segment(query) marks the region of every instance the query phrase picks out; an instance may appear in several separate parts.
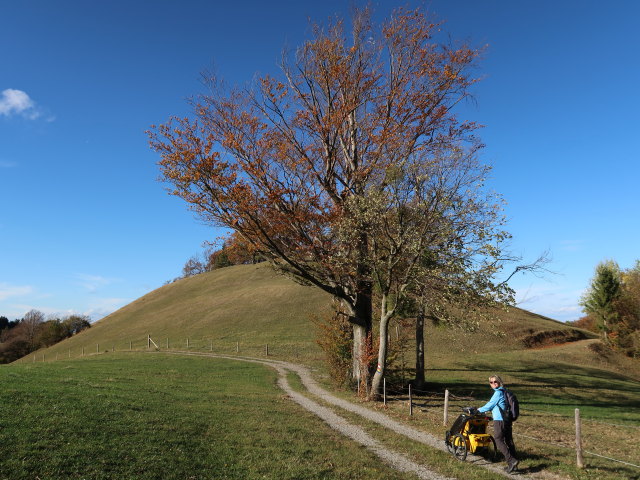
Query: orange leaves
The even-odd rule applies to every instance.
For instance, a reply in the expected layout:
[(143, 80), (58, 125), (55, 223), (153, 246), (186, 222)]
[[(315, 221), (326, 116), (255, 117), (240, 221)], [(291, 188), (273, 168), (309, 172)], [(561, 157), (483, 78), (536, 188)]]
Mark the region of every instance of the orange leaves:
[[(368, 10), (357, 12), (347, 35), (340, 19), (327, 28), (314, 28), (312, 37), (284, 64), (282, 77), (265, 76), (258, 81), (257, 89), (228, 89), (214, 76), (210, 80), (211, 93), (194, 102), (193, 119), (173, 118), (167, 124), (154, 127), (149, 135), (152, 148), (160, 155), (161, 178), (206, 221), (239, 231), (250, 243), (283, 260), (308, 280), (328, 287), (357, 281), (371, 246), (363, 239), (372, 234), (373, 217), (369, 223), (350, 217), (349, 203), (377, 189), (390, 188), (390, 169), (397, 165), (420, 168), (440, 154), (473, 145), (473, 132), (479, 126), (458, 121), (453, 112), (456, 104), (468, 94), (467, 87), (473, 82), (467, 70), (479, 53), (465, 46), (455, 49), (435, 43), (433, 37), (439, 26), (417, 10), (396, 10), (392, 18), (381, 27), (375, 25)], [(338, 232), (345, 224), (363, 228), (349, 236)]]

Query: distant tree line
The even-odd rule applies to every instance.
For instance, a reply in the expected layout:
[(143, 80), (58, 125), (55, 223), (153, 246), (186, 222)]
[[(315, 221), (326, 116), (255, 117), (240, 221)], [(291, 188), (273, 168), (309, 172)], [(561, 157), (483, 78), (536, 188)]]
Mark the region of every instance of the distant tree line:
[(249, 244), (235, 233), (225, 240), (220, 248), (216, 248), (210, 245), (206, 247), (203, 251), (189, 258), (182, 269), (182, 276), (174, 280), (190, 277), (199, 274), (234, 265), (251, 264), (260, 263), (266, 259), (253, 249)]
[(45, 318), (45, 313), (32, 309), (21, 319), (10, 321), (4, 316), (0, 316), (0, 363), (10, 363), (40, 348), (51, 346), (84, 330), (91, 326), (90, 317), (83, 315), (71, 315), (61, 318), (54, 317)]
[(570, 323), (576, 326), (594, 331), (600, 334), (605, 345), (612, 349), (619, 351), (630, 357), (640, 357), (640, 260), (636, 261), (635, 266), (623, 271), (614, 260), (607, 260), (597, 265), (594, 276), (588, 289), (581, 299), (580, 303), (586, 315), (578, 320)]

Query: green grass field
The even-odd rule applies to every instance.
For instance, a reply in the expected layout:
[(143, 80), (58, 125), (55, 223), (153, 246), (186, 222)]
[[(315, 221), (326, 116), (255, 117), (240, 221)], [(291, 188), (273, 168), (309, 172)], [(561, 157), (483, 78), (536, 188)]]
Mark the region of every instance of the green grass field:
[[(304, 364), (314, 369), (323, 383), (328, 384), (311, 316), (323, 316), (330, 308), (330, 299), (322, 293), (274, 274), (266, 265), (248, 265), (223, 269), (165, 285), (93, 325), (90, 329), (59, 344), (33, 354), (12, 365), (0, 367), (0, 442), (12, 446), (0, 462), (0, 478), (151, 478), (396, 478), (384, 466), (380, 472), (366, 470), (378, 462), (284, 399), (274, 383), (275, 373), (265, 367), (228, 362), (124, 353), (129, 350), (147, 350), (147, 334), (164, 350), (184, 350), (264, 357), (268, 344), (269, 357)], [(480, 405), (491, 395), (485, 381), (490, 374), (499, 373), (520, 398), (523, 414), (515, 432), (536, 439), (518, 438), (526, 468), (532, 473), (551, 472), (567, 479), (640, 479), (640, 469), (585, 455), (587, 470), (575, 470), (575, 453), (551, 444), (573, 445), (573, 409), (580, 408), (584, 419), (585, 449), (639, 465), (638, 445), (640, 441), (640, 368), (637, 360), (598, 354), (591, 347), (594, 336), (547, 318), (514, 308), (498, 314), (499, 320), (471, 333), (455, 329), (428, 326), (426, 333), (428, 395), (417, 399), (413, 418), (406, 413), (406, 391), (396, 394), (387, 411), (391, 415), (439, 436), (443, 435), (441, 395), (446, 387), (459, 399), (453, 408), (467, 404)], [(411, 377), (414, 360), (412, 325), (391, 327), (391, 349), (405, 345), (389, 372), (396, 387)], [(578, 335), (586, 340), (554, 345), (561, 338)], [(351, 449), (363, 456), (359, 466), (350, 465)], [(254, 452), (272, 456), (274, 460), (260, 461)], [(412, 456), (423, 447), (414, 446), (406, 452)], [(532, 348), (524, 348), (533, 339), (541, 340)], [(388, 435), (391, 445), (404, 443)], [(310, 438), (309, 429), (318, 435)]]
[(381, 464), (367, 451), (344, 439), (311, 414), (287, 399), (275, 384), (276, 372), (266, 367), (248, 363), (200, 358), (137, 354), (115, 354), (81, 360), (0, 368), (0, 446), (0, 478), (8, 480), (116, 479), (391, 479), (408, 479)]

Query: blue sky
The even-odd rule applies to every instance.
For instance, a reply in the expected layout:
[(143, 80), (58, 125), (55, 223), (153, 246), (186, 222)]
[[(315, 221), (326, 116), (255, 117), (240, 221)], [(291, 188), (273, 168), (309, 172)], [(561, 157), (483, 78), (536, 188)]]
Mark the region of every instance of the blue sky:
[[(309, 34), (308, 17), (321, 22), (331, 15), (349, 15), (351, 1), (126, 1), (25, 1), (0, 3), (0, 305), (0, 315), (18, 319), (32, 307), (49, 314), (83, 313), (98, 319), (179, 275), (186, 260), (219, 234), (198, 222), (179, 199), (168, 196), (158, 181), (157, 156), (150, 151), (144, 130), (173, 116), (189, 113), (185, 99), (202, 91), (199, 72), (212, 67), (230, 83), (249, 83), (256, 73), (275, 73), (282, 48), (298, 46)], [(640, 255), (638, 132), (640, 107), (637, 20), (640, 16), (640, 4), (632, 0), (604, 3), (596, 1), (475, 1), (435, 0), (421, 4), (446, 22), (444, 28), (454, 39), (469, 40), (474, 46), (488, 45), (477, 70), (484, 80), (475, 87), (476, 103), (466, 105), (460, 115), (486, 125), (480, 134), (487, 146), (481, 157), (494, 168), (490, 186), (505, 197), (513, 250), (530, 261), (549, 248), (555, 273), (542, 278), (520, 276), (513, 281), (521, 307), (564, 321), (580, 317), (579, 299), (598, 262), (611, 257), (628, 269)], [(397, 2), (373, 2), (377, 16), (384, 16)]]

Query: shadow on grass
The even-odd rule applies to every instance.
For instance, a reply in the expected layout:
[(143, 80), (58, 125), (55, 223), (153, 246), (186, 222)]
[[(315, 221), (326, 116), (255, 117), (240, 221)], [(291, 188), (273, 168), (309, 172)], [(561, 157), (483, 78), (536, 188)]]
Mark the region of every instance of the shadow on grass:
[(517, 456), (520, 464), (518, 468), (517, 472), (521, 474), (531, 474), (549, 470), (555, 463), (551, 461), (548, 457), (541, 455), (518, 451)]
[[(490, 399), (491, 391), (486, 381), (490, 375), (496, 372), (518, 379), (508, 385), (518, 396), (525, 411), (527, 407), (531, 410), (538, 408), (548, 411), (550, 407), (563, 410), (576, 407), (606, 410), (607, 416), (625, 414), (637, 410), (637, 400), (640, 396), (640, 382), (620, 374), (596, 368), (544, 361), (526, 360), (506, 368), (496, 367), (498, 359), (495, 364), (487, 362), (475, 362), (467, 367), (443, 369), (431, 369), (426, 372), (429, 380), (429, 373), (437, 373), (438, 381), (429, 381), (419, 390), (414, 389), (412, 393), (417, 397), (442, 394), (446, 388), (456, 397), (473, 397), (481, 401)], [(400, 378), (389, 380), (395, 390), (404, 394), (408, 394), (407, 381), (401, 388)], [(428, 407), (428, 402), (421, 406)]]

